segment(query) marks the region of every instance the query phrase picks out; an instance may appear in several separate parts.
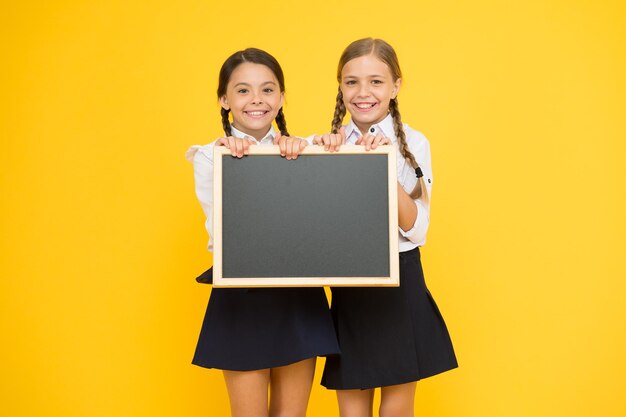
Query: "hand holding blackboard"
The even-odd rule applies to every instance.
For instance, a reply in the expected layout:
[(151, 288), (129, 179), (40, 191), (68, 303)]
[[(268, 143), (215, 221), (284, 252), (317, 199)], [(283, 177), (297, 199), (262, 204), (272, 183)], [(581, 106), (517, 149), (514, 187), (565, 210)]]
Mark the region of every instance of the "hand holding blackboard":
[(250, 146), (254, 143), (256, 143), (251, 140), (246, 138), (242, 138), (231, 136), (221, 138), (216, 141), (215, 146), (223, 146), (228, 149), (233, 157), (241, 158), (246, 155), (248, 155)]
[(313, 143), (317, 145), (323, 146), (325, 151), (334, 152), (339, 151), (341, 144), (342, 146), (345, 142), (346, 137), (345, 132), (345, 128), (342, 126), (337, 133), (327, 133), (320, 136), (314, 136)]
[(285, 136), (278, 133), (273, 141), (274, 145), (278, 145), (279, 149), (280, 155), (288, 160), (293, 159), (297, 159), (299, 154), (306, 148), (307, 144), (306, 140), (296, 137)]

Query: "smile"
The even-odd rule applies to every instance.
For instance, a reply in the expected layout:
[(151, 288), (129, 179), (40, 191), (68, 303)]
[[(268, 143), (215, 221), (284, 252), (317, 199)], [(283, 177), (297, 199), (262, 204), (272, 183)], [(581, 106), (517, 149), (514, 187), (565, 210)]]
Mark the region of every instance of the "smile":
[(355, 107), (360, 111), (368, 111), (372, 109), (377, 106), (377, 103), (366, 103), (361, 102), (357, 103), (353, 103), (354, 107)]
[(270, 111), (256, 110), (254, 111), (244, 111), (244, 114), (252, 118), (261, 118), (265, 116)]

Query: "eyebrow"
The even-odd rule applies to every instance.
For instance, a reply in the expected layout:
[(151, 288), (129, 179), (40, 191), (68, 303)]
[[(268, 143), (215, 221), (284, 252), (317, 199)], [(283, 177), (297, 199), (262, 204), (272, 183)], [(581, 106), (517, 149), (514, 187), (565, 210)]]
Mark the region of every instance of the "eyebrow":
[[(384, 78), (384, 76), (383, 75), (375, 74), (371, 74), (373, 75), (368, 75), (364, 78)], [(359, 78), (358, 76), (352, 75), (347, 75), (343, 77), (344, 79), (349, 78)]]
[[(248, 83), (244, 82), (239, 82), (233, 86), (234, 88), (240, 86), (252, 86)], [(262, 83), (261, 86), (264, 86), (268, 84), (275, 85), (277, 84), (273, 81), (266, 81)]]

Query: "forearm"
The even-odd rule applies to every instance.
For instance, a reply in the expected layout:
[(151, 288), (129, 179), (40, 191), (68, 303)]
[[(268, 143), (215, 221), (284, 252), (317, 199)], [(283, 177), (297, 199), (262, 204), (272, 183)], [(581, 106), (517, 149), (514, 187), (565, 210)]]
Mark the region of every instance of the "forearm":
[(410, 230), (414, 226), (417, 216), (417, 207), (414, 201), (405, 191), (399, 182), (397, 186), (398, 188), (398, 224), (401, 229), (406, 232)]

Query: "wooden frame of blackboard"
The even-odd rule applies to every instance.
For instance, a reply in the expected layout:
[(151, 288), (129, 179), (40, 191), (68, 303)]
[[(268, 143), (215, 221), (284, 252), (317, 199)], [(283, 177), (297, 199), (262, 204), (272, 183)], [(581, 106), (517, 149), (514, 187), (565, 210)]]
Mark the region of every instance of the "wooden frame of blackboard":
[[(343, 145), (338, 152), (329, 153), (320, 146), (308, 146), (301, 152), (301, 156), (318, 156), (324, 158), (339, 157), (343, 155), (362, 155), (366, 157), (373, 155), (382, 155), (386, 156), (387, 195), (388, 215), (389, 256), (388, 273), (383, 276), (319, 276), (311, 277), (281, 276), (277, 273), (272, 277), (263, 276), (223, 277), (223, 232), (222, 228), (223, 206), (222, 202), (223, 194), (223, 158), (233, 158), (228, 148), (221, 146), (214, 146), (214, 221), (213, 270), (213, 287), (309, 287), (332, 286), (399, 286), (398, 227), (396, 161), (396, 151), (394, 146), (381, 146), (366, 152), (363, 146), (351, 145)], [(243, 158), (253, 158), (258, 155), (268, 155), (280, 158), (279, 146), (267, 146), (254, 145), (249, 147), (249, 155)], [(285, 161), (297, 165), (299, 161)], [(250, 229), (250, 235), (254, 235), (254, 231)], [(334, 177), (338, 182), (342, 179)], [(341, 251), (342, 247), (335, 250)]]

